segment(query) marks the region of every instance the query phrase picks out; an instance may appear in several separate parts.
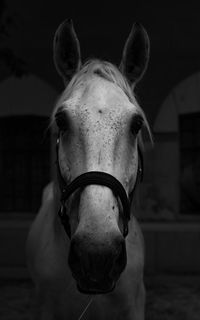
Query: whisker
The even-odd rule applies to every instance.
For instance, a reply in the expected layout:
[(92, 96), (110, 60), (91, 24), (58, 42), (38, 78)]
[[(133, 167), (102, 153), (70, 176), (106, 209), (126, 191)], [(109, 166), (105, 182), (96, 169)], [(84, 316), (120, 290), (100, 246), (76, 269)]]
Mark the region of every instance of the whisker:
[(89, 307), (93, 301), (93, 296), (92, 296), (87, 305), (79, 317), (78, 320), (81, 320), (84, 315)]

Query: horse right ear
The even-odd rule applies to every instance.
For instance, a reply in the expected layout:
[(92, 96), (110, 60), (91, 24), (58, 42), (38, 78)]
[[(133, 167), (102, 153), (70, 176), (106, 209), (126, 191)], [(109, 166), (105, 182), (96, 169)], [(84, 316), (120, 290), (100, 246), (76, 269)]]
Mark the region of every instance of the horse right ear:
[(131, 32), (127, 40), (123, 51), (122, 60), (120, 65), (120, 69), (122, 73), (126, 76), (132, 86), (134, 86), (137, 82), (141, 80), (146, 70), (148, 64), (149, 58), (150, 44), (148, 35), (146, 31), (141, 24), (135, 23), (132, 28)]
[(54, 61), (56, 68), (58, 72), (62, 77), (64, 81), (65, 85), (69, 82), (74, 74), (80, 69), (81, 63), (80, 45), (74, 29), (73, 27), (73, 23), (71, 19), (67, 19), (59, 26), (55, 34), (54, 39), (54, 45), (53, 49), (54, 57)]

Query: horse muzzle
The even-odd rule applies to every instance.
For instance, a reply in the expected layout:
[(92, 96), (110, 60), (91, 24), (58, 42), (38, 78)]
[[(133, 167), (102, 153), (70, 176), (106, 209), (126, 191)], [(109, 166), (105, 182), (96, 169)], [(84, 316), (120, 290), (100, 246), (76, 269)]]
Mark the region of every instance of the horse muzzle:
[(97, 243), (91, 243), (87, 242), (85, 237), (74, 236), (71, 241), (70, 251), (69, 254), (68, 261), (72, 274), (75, 279), (77, 283), (78, 291), (89, 294), (99, 294), (111, 292), (115, 287), (116, 283), (125, 267), (127, 262), (125, 242), (124, 238), (120, 234), (109, 244), (105, 242)]

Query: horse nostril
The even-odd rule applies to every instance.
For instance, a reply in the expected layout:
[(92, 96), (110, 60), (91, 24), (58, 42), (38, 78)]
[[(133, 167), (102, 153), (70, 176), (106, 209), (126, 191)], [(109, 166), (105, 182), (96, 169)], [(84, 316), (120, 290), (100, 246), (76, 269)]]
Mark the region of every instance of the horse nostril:
[(109, 274), (112, 278), (117, 279), (118, 279), (123, 270), (125, 269), (127, 261), (126, 248), (126, 246), (125, 241), (123, 237), (119, 237), (117, 240), (116, 238), (115, 254), (113, 257), (112, 267)]
[(72, 238), (70, 246), (70, 249), (68, 259), (68, 263), (73, 275), (76, 279), (84, 277), (88, 277), (91, 268), (90, 265), (89, 252), (88, 254), (87, 247), (83, 245), (83, 240), (77, 236), (77, 237)]

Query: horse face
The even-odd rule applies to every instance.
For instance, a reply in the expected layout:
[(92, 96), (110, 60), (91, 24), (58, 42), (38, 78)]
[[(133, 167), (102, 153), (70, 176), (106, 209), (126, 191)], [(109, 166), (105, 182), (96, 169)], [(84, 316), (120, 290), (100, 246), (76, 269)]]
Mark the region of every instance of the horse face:
[[(81, 71), (81, 58), (79, 42), (74, 30), (72, 20), (66, 20), (59, 26), (54, 39), (54, 57), (55, 65), (65, 84), (70, 83), (67, 88), (68, 94), (72, 87), (71, 94), (63, 95), (61, 103), (62, 107), (57, 118), (57, 122), (61, 135), (59, 149), (59, 165), (61, 173), (66, 182), (69, 183), (83, 173), (90, 171), (101, 171), (109, 173), (120, 181), (128, 195), (133, 189), (135, 184), (138, 164), (137, 141), (137, 134), (142, 124), (142, 118), (136, 103), (132, 103), (123, 89), (123, 85), (117, 85), (113, 79), (113, 72), (116, 73), (116, 68), (111, 69), (105, 77), (101, 75), (101, 66), (97, 67), (84, 78), (82, 71), (82, 80), (78, 81), (74, 88), (73, 81), (73, 76)], [(92, 293), (100, 293), (107, 292), (113, 289), (117, 280), (126, 265), (126, 254), (125, 241), (122, 235), (123, 226), (122, 211), (122, 205), (114, 193), (106, 186), (90, 185), (73, 194), (67, 202), (67, 213), (69, 218), (72, 235), (69, 256), (69, 263), (73, 275), (77, 282), (80, 291)], [(149, 40), (145, 28), (135, 23), (125, 45), (120, 66), (121, 74), (121, 83), (125, 80), (122, 74), (128, 79), (132, 89), (142, 77), (147, 67), (149, 52)], [(106, 63), (105, 70), (111, 66)], [(106, 77), (110, 77), (110, 82)]]
[[(93, 74), (92, 79), (80, 84), (69, 99), (63, 99), (62, 104), (57, 121), (61, 134), (59, 152), (59, 164), (62, 176), (68, 183), (81, 174), (90, 171), (101, 171), (109, 173), (121, 182), (128, 195), (132, 190), (136, 180), (138, 162), (137, 145), (138, 119), (142, 120), (136, 106), (130, 102), (123, 90), (112, 83)], [(122, 234), (123, 230), (122, 207), (120, 202), (110, 189), (104, 186), (90, 185), (81, 190), (79, 190), (72, 195), (67, 203), (67, 213), (70, 218), (70, 223), (72, 235), (69, 257), (69, 263), (74, 277), (77, 281), (79, 289), (85, 292), (107, 292), (113, 289), (115, 284), (126, 265), (126, 254), (125, 241)]]

